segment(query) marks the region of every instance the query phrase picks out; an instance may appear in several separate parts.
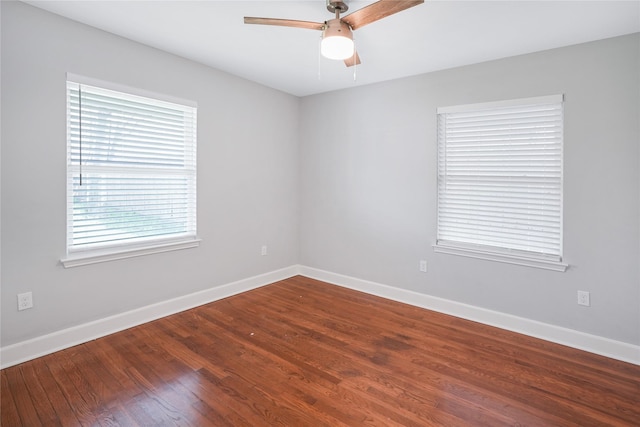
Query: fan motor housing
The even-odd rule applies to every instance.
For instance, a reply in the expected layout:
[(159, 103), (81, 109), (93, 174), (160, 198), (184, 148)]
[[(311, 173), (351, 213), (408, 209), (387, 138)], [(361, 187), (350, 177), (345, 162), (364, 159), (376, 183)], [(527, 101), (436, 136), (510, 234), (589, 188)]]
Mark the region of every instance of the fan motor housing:
[(325, 22), (325, 27), (323, 37), (339, 36), (346, 37), (350, 39), (353, 39), (352, 31), (348, 24), (343, 21), (339, 19), (333, 19)]

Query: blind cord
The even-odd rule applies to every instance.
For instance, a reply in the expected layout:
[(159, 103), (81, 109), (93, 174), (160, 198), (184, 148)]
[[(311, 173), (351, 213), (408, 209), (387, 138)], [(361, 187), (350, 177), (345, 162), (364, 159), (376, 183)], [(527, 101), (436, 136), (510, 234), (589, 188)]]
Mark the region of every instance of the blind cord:
[(81, 85), (79, 85), (78, 93), (79, 95), (79, 185), (82, 186), (82, 94)]

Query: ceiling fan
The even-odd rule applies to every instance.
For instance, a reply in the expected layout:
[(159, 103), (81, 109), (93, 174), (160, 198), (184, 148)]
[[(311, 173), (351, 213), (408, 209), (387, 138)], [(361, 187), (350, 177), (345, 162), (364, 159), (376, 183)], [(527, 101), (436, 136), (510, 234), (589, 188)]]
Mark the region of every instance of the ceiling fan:
[(320, 23), (308, 21), (253, 17), (244, 17), (244, 24), (254, 24), (284, 26), (318, 30), (323, 31), (321, 46), (321, 54), (329, 59), (344, 60), (347, 67), (362, 63), (354, 46), (352, 31), (371, 23), (424, 2), (424, 0), (380, 0), (341, 18), (340, 14), (348, 11), (348, 6), (344, 1), (326, 0), (327, 8), (331, 13), (335, 13), (335, 18)]

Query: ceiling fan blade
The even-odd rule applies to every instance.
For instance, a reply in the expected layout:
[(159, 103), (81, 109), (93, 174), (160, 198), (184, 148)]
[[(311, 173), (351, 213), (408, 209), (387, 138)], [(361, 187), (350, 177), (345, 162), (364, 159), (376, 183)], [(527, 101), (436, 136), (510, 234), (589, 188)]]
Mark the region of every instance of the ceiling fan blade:
[(381, 19), (404, 10), (422, 3), (424, 3), (424, 0), (380, 0), (341, 18), (345, 22), (354, 30)]
[(356, 51), (353, 56), (344, 60), (345, 65), (348, 67), (361, 64), (360, 58), (357, 52), (358, 51)]
[(251, 17), (244, 17), (244, 23), (247, 24), (272, 25), (279, 26), (283, 26), (301, 28), (307, 29), (322, 30), (325, 24), (308, 21), (293, 20), (283, 19), (267, 18)]

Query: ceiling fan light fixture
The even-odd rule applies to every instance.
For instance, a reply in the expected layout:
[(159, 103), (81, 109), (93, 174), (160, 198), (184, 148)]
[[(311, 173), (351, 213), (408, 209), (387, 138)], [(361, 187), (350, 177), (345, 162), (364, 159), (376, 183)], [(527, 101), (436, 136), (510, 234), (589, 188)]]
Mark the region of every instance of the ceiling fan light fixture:
[(327, 10), (335, 14), (335, 18), (324, 22), (317, 22), (285, 19), (250, 17), (244, 17), (245, 24), (273, 25), (318, 30), (323, 31), (321, 40), (320, 53), (324, 57), (335, 60), (343, 60), (346, 67), (351, 67), (361, 63), (360, 58), (354, 44), (352, 32), (374, 22), (425, 2), (422, 0), (378, 0), (340, 19), (340, 14), (346, 12), (349, 8), (345, 1), (337, 0), (326, 0)]
[(344, 60), (350, 58), (354, 55), (354, 44), (351, 30), (347, 24), (338, 19), (327, 21), (321, 44), (321, 54), (328, 59), (339, 60)]

